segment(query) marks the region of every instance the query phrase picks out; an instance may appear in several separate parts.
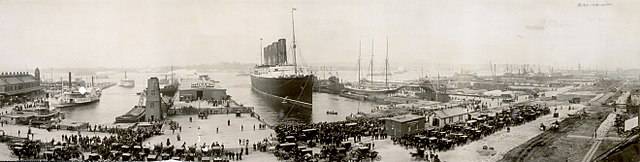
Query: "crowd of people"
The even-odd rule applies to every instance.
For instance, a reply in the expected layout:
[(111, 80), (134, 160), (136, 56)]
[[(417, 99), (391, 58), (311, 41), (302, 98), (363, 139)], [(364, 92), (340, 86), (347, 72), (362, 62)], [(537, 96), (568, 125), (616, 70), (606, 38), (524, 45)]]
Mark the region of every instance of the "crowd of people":
[[(136, 129), (126, 128), (109, 128), (96, 125), (94, 129), (88, 128), (92, 131), (107, 132), (111, 133), (113, 135), (101, 137), (94, 135), (83, 135), (79, 130), (77, 134), (71, 134), (61, 135), (61, 140), (41, 141), (35, 141), (31, 139), (20, 139), (23, 141), (12, 142), (11, 147), (14, 153), (20, 157), (24, 155), (30, 155), (25, 157), (30, 157), (34, 159), (43, 158), (49, 160), (64, 160), (66, 161), (75, 159), (80, 160), (84, 160), (87, 158), (83, 156), (82, 152), (90, 152), (96, 155), (101, 159), (118, 160), (122, 156), (116, 156), (113, 151), (116, 150), (120, 150), (120, 148), (114, 148), (114, 146), (140, 146), (144, 140), (159, 133), (162, 123), (155, 123), (149, 128), (140, 128)], [(32, 147), (12, 146), (15, 145), (28, 145), (34, 143)]]
[[(340, 160), (358, 155), (358, 158), (368, 158), (373, 151), (369, 148), (366, 152), (358, 151), (350, 147), (352, 143), (348, 141), (352, 138), (354, 143), (363, 143), (362, 137), (370, 137), (374, 139), (381, 139), (387, 136), (383, 129), (381, 120), (363, 118), (355, 121), (327, 122), (315, 123), (310, 124), (292, 123), (281, 124), (274, 127), (274, 129), (277, 134), (277, 139), (280, 144), (277, 148), (275, 154), (279, 159), (286, 160), (292, 159), (296, 161), (315, 161), (321, 159), (336, 160)], [(308, 148), (316, 147), (321, 145), (323, 150), (319, 153), (312, 153)], [(367, 154), (367, 156), (362, 155)]]
[(537, 105), (521, 105), (513, 107), (507, 110), (504, 110), (493, 115), (484, 114), (477, 117), (471, 117), (467, 121), (454, 124), (448, 124), (443, 127), (423, 130), (416, 133), (410, 134), (395, 138), (392, 138), (395, 144), (399, 144), (409, 149), (415, 148), (418, 151), (412, 155), (418, 158), (425, 158), (424, 151), (444, 151), (452, 149), (457, 146), (460, 146), (472, 141), (480, 139), (502, 129), (506, 129), (510, 131), (510, 127), (520, 125), (526, 122), (533, 121), (539, 117), (550, 113), (550, 109), (546, 106), (535, 104)]
[(30, 108), (48, 107), (49, 103), (46, 98), (36, 97), (27, 97), (29, 98), (25, 98), (18, 100), (13, 100), (1, 103), (0, 102), (1, 107), (8, 107), (6, 106), (12, 107), (14, 111), (15, 110), (19, 111)]

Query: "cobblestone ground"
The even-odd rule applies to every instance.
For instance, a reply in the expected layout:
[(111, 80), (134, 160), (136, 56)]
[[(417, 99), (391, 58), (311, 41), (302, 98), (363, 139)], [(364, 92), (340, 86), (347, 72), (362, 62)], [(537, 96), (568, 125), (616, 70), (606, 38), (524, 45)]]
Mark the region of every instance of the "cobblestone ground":
[[(241, 146), (238, 141), (240, 139), (249, 139), (249, 148), (250, 154), (247, 156), (243, 156), (243, 161), (278, 161), (273, 154), (266, 152), (253, 152), (253, 144), (266, 138), (276, 135), (274, 131), (270, 129), (259, 130), (258, 125), (262, 123), (256, 119), (251, 117), (247, 114), (242, 114), (242, 117), (235, 117), (235, 114), (230, 114), (228, 115), (211, 115), (206, 119), (198, 119), (197, 115), (186, 115), (171, 117), (170, 119), (179, 123), (182, 127), (182, 131), (176, 130), (174, 134), (167, 126), (163, 127), (164, 135), (156, 136), (148, 139), (143, 143), (148, 144), (158, 144), (161, 142), (165, 145), (168, 138), (174, 146), (181, 146), (185, 141), (187, 146), (191, 146), (194, 144), (198, 143), (198, 147), (204, 143), (209, 145), (213, 142), (217, 142), (225, 145), (225, 149), (238, 150)], [(182, 141), (177, 141), (177, 135), (180, 135)], [(231, 125), (227, 127), (227, 120), (229, 120)], [(189, 117), (192, 117), (193, 122), (189, 122)], [(216, 133), (216, 128), (218, 128), (219, 133)], [(241, 126), (244, 126), (244, 130), (241, 130)], [(252, 129), (255, 124), (256, 130)], [(245, 148), (243, 144), (241, 148)]]

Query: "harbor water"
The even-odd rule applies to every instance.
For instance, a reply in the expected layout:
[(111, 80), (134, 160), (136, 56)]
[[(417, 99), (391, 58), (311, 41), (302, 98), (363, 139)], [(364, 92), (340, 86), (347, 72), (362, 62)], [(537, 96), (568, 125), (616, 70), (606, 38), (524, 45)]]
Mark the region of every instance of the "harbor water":
[[(235, 101), (246, 106), (251, 106), (261, 117), (266, 122), (270, 124), (275, 124), (287, 120), (292, 120), (304, 122), (313, 122), (336, 121), (345, 120), (345, 117), (351, 114), (355, 114), (359, 111), (364, 112), (370, 112), (374, 105), (371, 103), (353, 100), (329, 94), (319, 93), (313, 93), (313, 110), (305, 108), (292, 106), (279, 100), (275, 100), (260, 94), (252, 90), (250, 81), (250, 77), (231, 72), (212, 72), (202, 73), (197, 73), (209, 75), (211, 79), (220, 81), (219, 86), (227, 89), (227, 94), (232, 96)], [(115, 117), (124, 114), (139, 102), (139, 96), (135, 95), (146, 87), (146, 80), (151, 77), (157, 77), (163, 80), (165, 74), (151, 73), (141, 73), (127, 72), (128, 78), (134, 79), (136, 83), (134, 88), (127, 88), (116, 86), (103, 90), (101, 100), (98, 102), (86, 105), (59, 109), (64, 112), (66, 118), (73, 121), (80, 121), (101, 124), (107, 124), (115, 122)], [(117, 82), (124, 77), (121, 73), (110, 73), (108, 79), (102, 79), (96, 81), (98, 82)], [(193, 76), (195, 72), (189, 71), (176, 71), (176, 78)], [(328, 111), (334, 111), (339, 113), (336, 115), (332, 115), (325, 113)]]

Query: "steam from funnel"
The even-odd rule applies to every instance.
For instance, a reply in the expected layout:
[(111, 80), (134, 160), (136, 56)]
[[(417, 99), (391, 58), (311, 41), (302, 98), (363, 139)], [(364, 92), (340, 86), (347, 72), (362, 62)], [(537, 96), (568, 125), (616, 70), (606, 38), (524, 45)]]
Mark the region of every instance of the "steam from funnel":
[(83, 87), (81, 87), (77, 90), (82, 94), (88, 93), (87, 92), (87, 90)]

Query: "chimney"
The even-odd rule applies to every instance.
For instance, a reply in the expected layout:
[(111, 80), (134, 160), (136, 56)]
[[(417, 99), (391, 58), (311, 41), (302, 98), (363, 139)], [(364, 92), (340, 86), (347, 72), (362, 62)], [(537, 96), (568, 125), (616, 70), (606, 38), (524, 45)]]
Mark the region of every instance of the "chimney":
[(91, 85), (93, 88), (94, 84), (94, 76), (91, 76)]
[(72, 83), (71, 72), (69, 72), (68, 75), (69, 88), (72, 89)]

